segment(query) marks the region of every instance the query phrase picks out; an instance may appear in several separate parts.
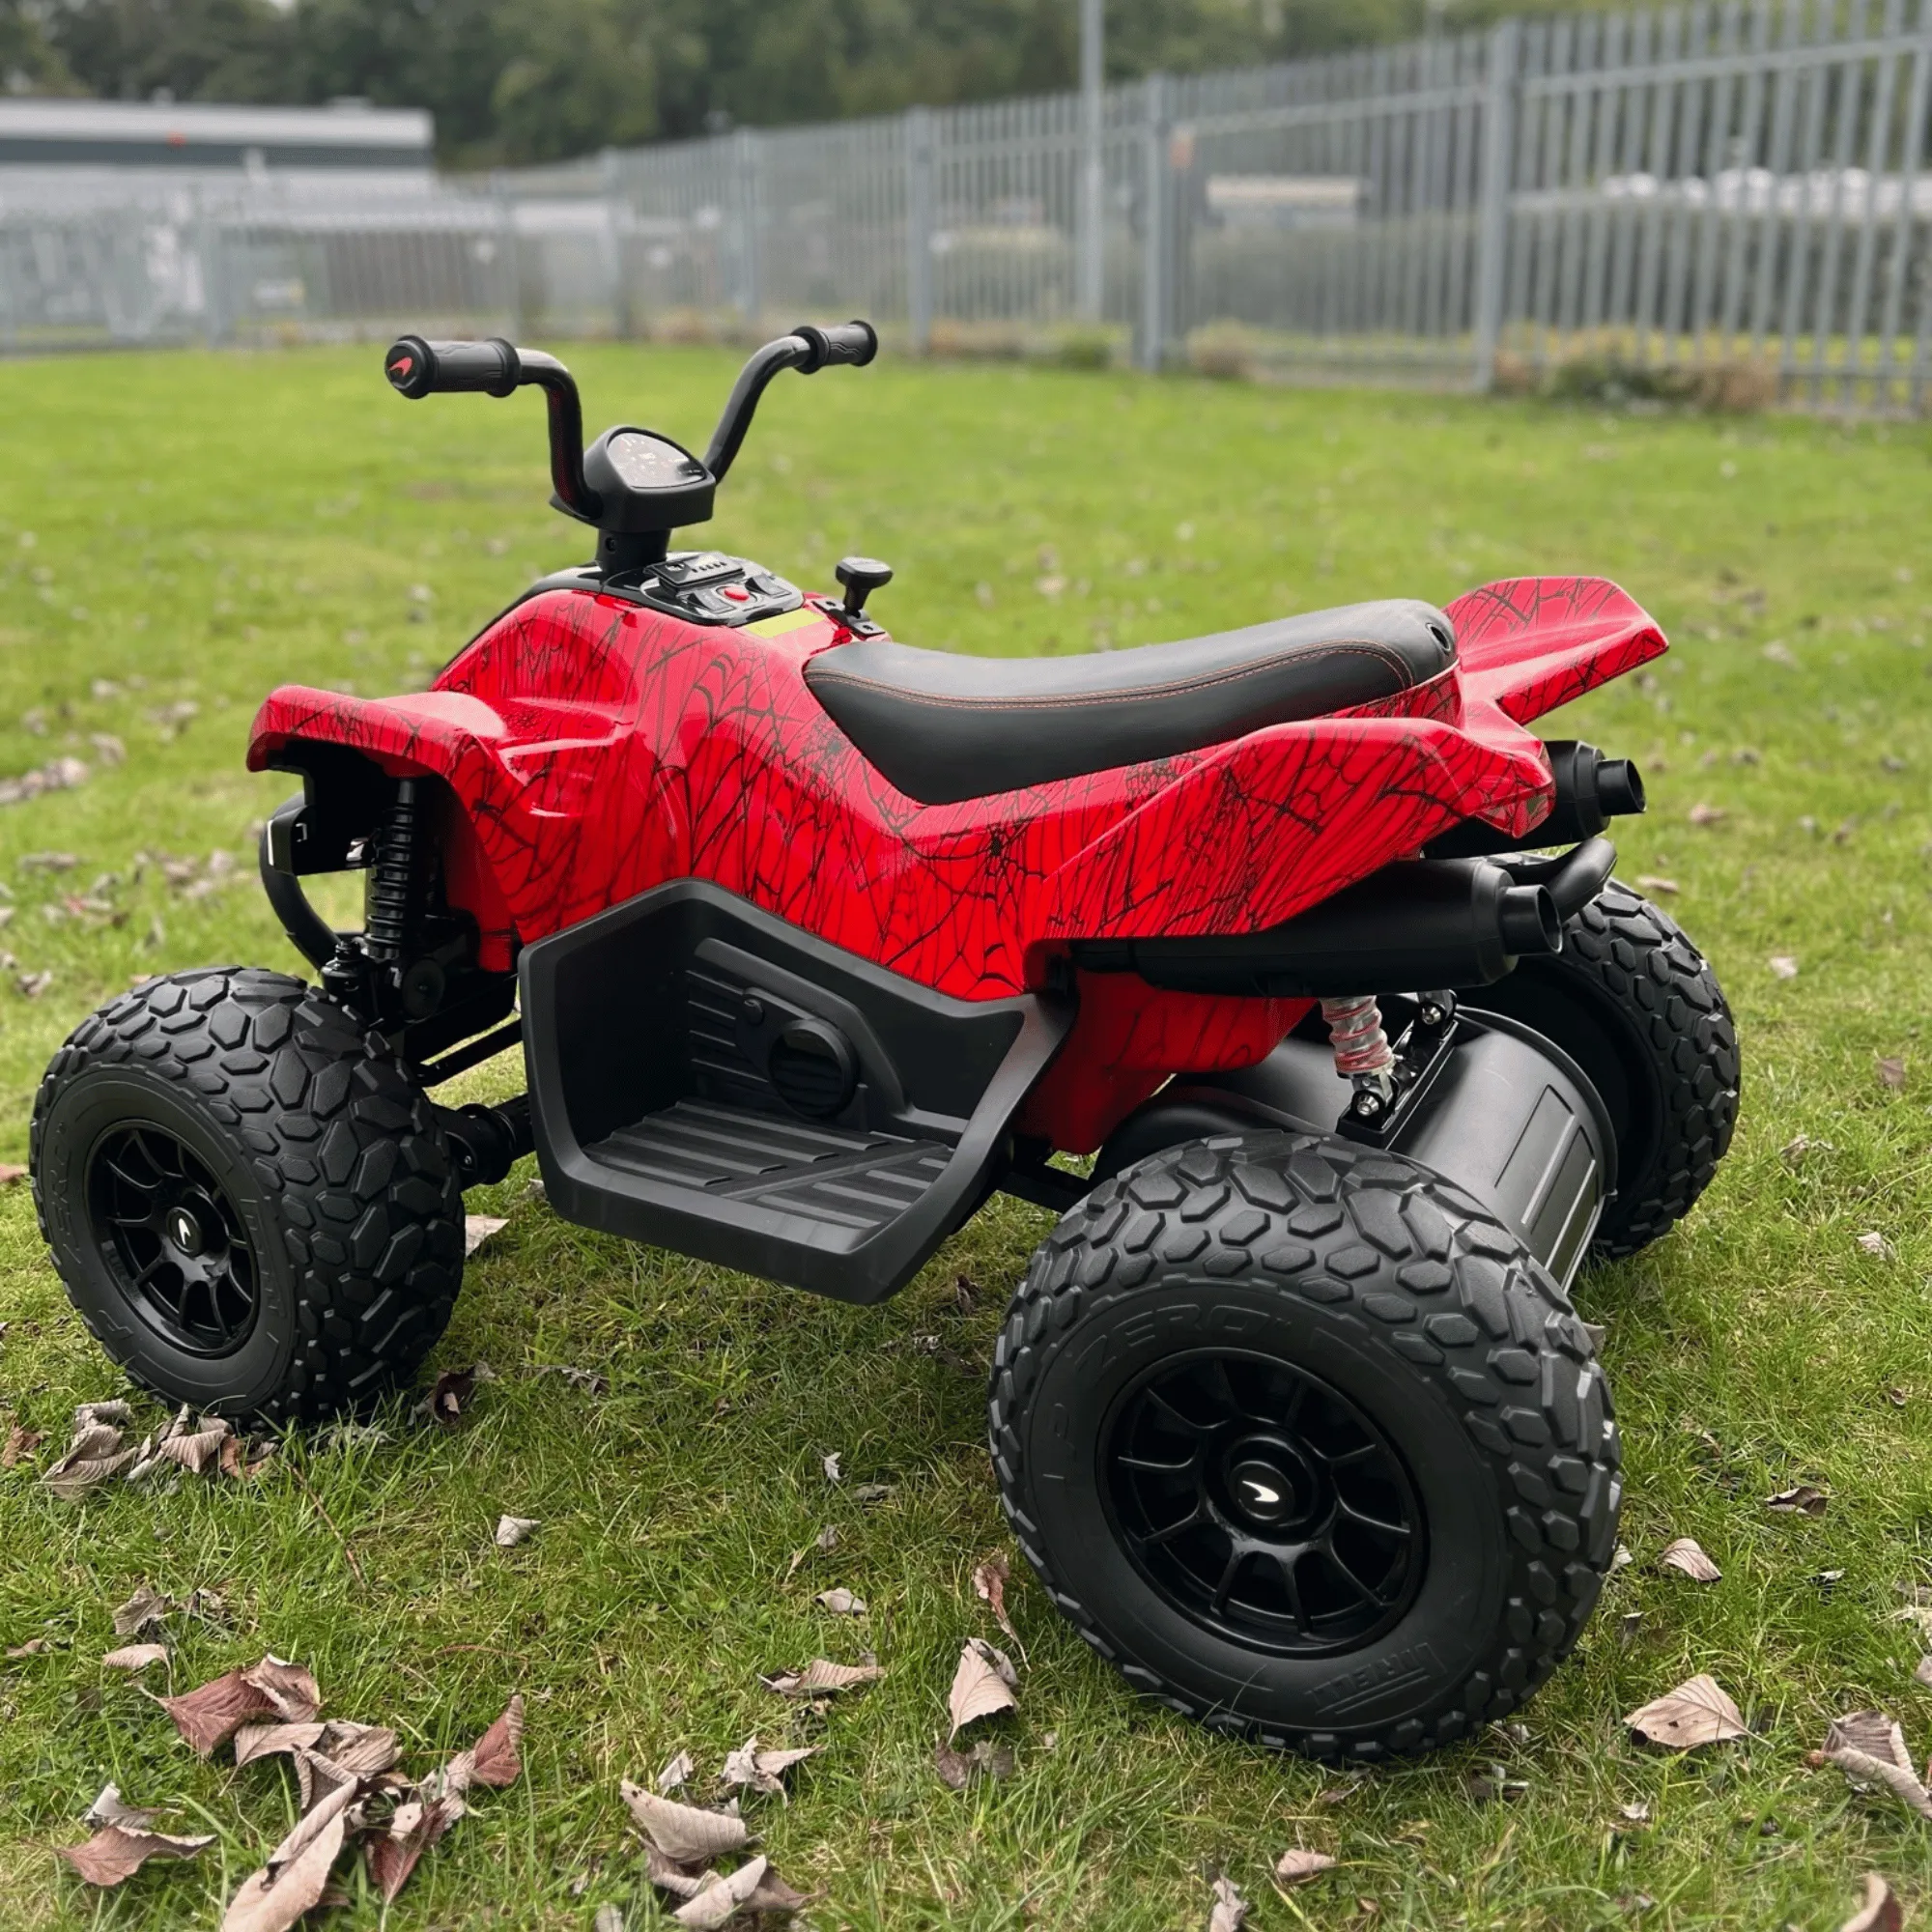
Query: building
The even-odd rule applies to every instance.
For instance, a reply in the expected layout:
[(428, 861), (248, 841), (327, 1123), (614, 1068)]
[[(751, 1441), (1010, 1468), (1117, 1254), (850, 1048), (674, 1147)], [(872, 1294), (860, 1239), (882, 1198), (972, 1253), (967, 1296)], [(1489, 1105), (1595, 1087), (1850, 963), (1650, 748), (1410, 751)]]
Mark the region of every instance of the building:
[(0, 169), (164, 170), (189, 175), (359, 173), (366, 175), (426, 177), (434, 170), (434, 120), (427, 110), (375, 108), (357, 101), (312, 108), (0, 97)]

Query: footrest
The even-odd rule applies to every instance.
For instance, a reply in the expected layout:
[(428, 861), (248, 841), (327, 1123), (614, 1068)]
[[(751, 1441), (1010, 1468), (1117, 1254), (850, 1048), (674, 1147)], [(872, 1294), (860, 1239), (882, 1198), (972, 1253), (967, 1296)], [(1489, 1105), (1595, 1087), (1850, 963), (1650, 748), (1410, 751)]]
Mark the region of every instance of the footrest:
[(953, 1000), (804, 932), (705, 881), (677, 881), (529, 946), (522, 959), (522, 1000), (535, 1147), (553, 1208), (567, 1219), (842, 1299), (872, 1303), (901, 1288), (982, 1200), (1004, 1163), (1011, 1120), (1070, 1027), (1071, 1004), (1047, 994), (980, 1002)]
[(872, 1234), (913, 1208), (944, 1174), (952, 1151), (943, 1143), (819, 1126), (702, 1101), (682, 1100), (587, 1147), (584, 1153), (603, 1167), (716, 1197), (757, 1205), (821, 1223), (826, 1235)]

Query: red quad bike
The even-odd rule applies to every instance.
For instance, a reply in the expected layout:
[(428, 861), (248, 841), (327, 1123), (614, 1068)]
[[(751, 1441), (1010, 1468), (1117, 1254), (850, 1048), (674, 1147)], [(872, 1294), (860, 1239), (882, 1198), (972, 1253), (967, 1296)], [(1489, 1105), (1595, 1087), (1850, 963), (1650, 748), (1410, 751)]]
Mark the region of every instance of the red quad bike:
[[(1620, 1454), (1607, 1387), (1567, 1289), (1585, 1257), (1634, 1254), (1688, 1212), (1729, 1143), (1740, 1078), (1731, 1016), (1705, 960), (1665, 915), (1612, 879), (1606, 819), (1643, 806), (1634, 767), (1524, 724), (1664, 650), (1657, 625), (1608, 582), (1541, 578), (1486, 585), (1448, 607), (1378, 601), (1109, 655), (1025, 661), (948, 655), (892, 641), (867, 607), (888, 566), (848, 557), (838, 597), (806, 593), (757, 562), (670, 541), (706, 518), (773, 377), (873, 359), (872, 329), (801, 327), (752, 356), (702, 459), (652, 430), (621, 425), (583, 448), (578, 390), (556, 359), (504, 343), (397, 342), (384, 366), (401, 394), (545, 392), (554, 506), (595, 531), (595, 560), (534, 583), (419, 694), (375, 701), (286, 685), (258, 713), (248, 763), (301, 779), (263, 838), (262, 881), (316, 982), (246, 966), (174, 973), (110, 1001), (54, 1057), (33, 1115), (33, 1177), (43, 1231), (75, 1305), (113, 1358), (167, 1400), (271, 1421), (311, 1421), (409, 1378), (446, 1324), (463, 1272), (462, 1193), (534, 1150), (554, 1210), (584, 1225), (858, 1303), (892, 1295), (996, 1189), (1059, 1214), (1009, 1306), (990, 1378), (990, 1444), (1008, 1519), (1053, 1601), (1134, 1687), (1213, 1726), (1320, 1757), (1387, 1758), (1446, 1743), (1517, 1707), (1577, 1641), (1616, 1547)], [(521, 1039), (528, 1093), (498, 1106), (440, 1106), (438, 1086)], [(331, 931), (303, 897), (305, 874), (364, 870), (364, 929)]]

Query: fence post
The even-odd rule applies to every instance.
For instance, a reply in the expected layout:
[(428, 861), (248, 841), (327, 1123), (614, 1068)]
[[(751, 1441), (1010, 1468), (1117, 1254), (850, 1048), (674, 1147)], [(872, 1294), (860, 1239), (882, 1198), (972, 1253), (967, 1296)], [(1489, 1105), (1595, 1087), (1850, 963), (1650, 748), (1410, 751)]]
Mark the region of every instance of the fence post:
[(512, 339), (521, 339), (527, 331), (523, 292), (522, 268), (514, 202), (505, 180), (499, 170), (491, 176), (491, 188), (497, 223), (497, 244), (501, 262), (507, 325)]
[(222, 259), (222, 240), (218, 216), (211, 216), (206, 191), (196, 188), (196, 237), (203, 300), (203, 324), (206, 346), (212, 349), (221, 345), (227, 337), (227, 324), (223, 309), (225, 265)]
[(1520, 22), (1513, 17), (1498, 21), (1489, 36), (1481, 153), (1480, 209), (1474, 312), (1474, 387), (1482, 393), (1493, 388), (1497, 352), (1502, 328), (1520, 69)]
[(732, 136), (739, 243), (738, 281), (734, 303), (754, 332), (760, 327), (763, 308), (761, 245), (762, 242), (761, 142), (755, 131), (745, 128)]
[(1142, 285), (1136, 360), (1144, 370), (1159, 371), (1167, 355), (1172, 276), (1171, 202), (1168, 160), (1169, 122), (1168, 78), (1157, 71), (1146, 77), (1144, 101), (1142, 207)]
[(635, 332), (630, 301), (624, 237), (625, 199), (623, 193), (621, 156), (615, 148), (605, 148), (600, 158), (601, 184), (603, 200), (605, 267), (613, 335), (620, 340), (629, 339)]
[(1104, 307), (1104, 237), (1105, 229), (1103, 130), (1103, 0), (1081, 0), (1079, 127), (1079, 174), (1076, 209), (1076, 309), (1081, 321), (1099, 322)]
[(910, 353), (923, 356), (929, 350), (933, 317), (934, 147), (933, 114), (929, 108), (916, 105), (905, 116), (906, 164), (906, 300)]

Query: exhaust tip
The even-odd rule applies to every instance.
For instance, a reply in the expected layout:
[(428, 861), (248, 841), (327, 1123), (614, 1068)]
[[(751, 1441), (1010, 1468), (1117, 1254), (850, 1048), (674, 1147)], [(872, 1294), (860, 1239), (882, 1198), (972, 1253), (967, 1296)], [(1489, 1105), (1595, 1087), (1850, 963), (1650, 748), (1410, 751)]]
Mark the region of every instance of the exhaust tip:
[(1499, 910), (1499, 934), (1506, 952), (1515, 956), (1560, 953), (1563, 942), (1561, 916), (1549, 892), (1543, 886), (1515, 886), (1502, 893)]
[(1645, 790), (1639, 769), (1633, 760), (1626, 758), (1605, 759), (1598, 765), (1596, 786), (1599, 806), (1606, 817), (1641, 814), (1646, 809)]

